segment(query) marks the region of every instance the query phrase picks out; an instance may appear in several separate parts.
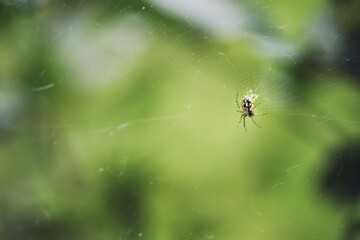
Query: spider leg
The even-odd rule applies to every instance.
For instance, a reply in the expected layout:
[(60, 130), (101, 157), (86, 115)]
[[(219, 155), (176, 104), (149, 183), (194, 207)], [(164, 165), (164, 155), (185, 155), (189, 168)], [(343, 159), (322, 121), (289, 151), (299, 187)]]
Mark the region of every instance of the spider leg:
[(238, 99), (239, 94), (238, 91), (236, 97), (236, 102), (239, 110), (240, 109), (241, 109)]
[(238, 123), (237, 127), (239, 127), (240, 124), (244, 115), (245, 114), (242, 114)]
[(243, 126), (245, 130), (246, 131), (247, 131), (246, 127), (245, 120), (246, 115), (243, 115), (244, 120), (243, 121)]
[(260, 128), (261, 128), (261, 126), (257, 124), (253, 118), (252, 116), (251, 118), (254, 124)]

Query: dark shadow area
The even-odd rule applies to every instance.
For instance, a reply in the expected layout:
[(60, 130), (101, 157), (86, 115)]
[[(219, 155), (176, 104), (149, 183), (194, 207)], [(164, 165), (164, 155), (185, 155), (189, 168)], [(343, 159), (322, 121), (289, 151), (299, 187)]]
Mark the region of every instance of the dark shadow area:
[(311, 39), (301, 55), (296, 61), (296, 64), (292, 64), (288, 70), (291, 75), (299, 85), (305, 82), (312, 81), (315, 77), (317, 81), (321, 81), (326, 74), (333, 71), (340, 71), (351, 77), (348, 79), (354, 81), (358, 84), (360, 83), (360, 33), (360, 2), (355, 0), (331, 0), (333, 11), (321, 17), (319, 21), (312, 27)]
[(326, 193), (333, 199), (334, 199), (339, 206), (348, 210), (348, 220), (345, 227), (344, 240), (350, 240), (359, 239), (360, 233), (360, 220), (355, 211), (360, 198), (360, 177), (359, 173), (360, 165), (360, 139), (355, 139), (344, 144), (333, 151), (329, 156), (328, 163), (328, 167), (322, 179), (321, 188)]
[(15, 210), (14, 203), (6, 203), (7, 201), (2, 197), (0, 200), (1, 205), (0, 208), (0, 239), (13, 240), (44, 240), (51, 239), (55, 240), (78, 239), (81, 234), (80, 229), (75, 229), (74, 224), (66, 219), (50, 219), (45, 217), (42, 210), (36, 209), (37, 211), (33, 209), (22, 210), (22, 214), (18, 214), (18, 209)]
[(105, 171), (103, 192), (104, 196), (104, 205), (109, 215), (113, 220), (120, 231), (121, 238), (128, 239), (134, 239), (142, 235), (148, 219), (146, 208), (148, 199), (148, 190), (147, 186), (149, 181), (149, 177), (146, 172), (139, 170), (142, 168), (135, 163), (125, 165), (120, 168), (113, 165), (109, 171)]

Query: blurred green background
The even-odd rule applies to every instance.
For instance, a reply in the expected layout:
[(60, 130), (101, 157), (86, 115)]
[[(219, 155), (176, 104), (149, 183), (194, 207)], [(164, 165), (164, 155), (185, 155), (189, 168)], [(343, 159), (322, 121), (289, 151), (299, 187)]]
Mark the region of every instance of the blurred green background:
[[(360, 4), (356, 1), (306, 0), (302, 1), (168, 0), (134, 1), (126, 0), (90, 1), (0, 0), (0, 239), (110, 239), (331, 239), (360, 239), (360, 152), (360, 98), (359, 94), (360, 62)], [(240, 118), (235, 100), (237, 92), (242, 98), (252, 89), (259, 95), (255, 103), (261, 103), (254, 113), (268, 113), (254, 118), (261, 128), (246, 117), (246, 131), (238, 122)]]

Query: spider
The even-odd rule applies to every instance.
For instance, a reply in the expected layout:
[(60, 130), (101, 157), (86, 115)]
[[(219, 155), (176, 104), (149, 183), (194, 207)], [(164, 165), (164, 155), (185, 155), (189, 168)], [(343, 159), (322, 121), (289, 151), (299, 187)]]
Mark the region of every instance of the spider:
[(236, 98), (236, 102), (238, 107), (237, 112), (238, 112), (242, 113), (237, 127), (239, 126), (242, 120), (243, 120), (243, 124), (245, 131), (247, 131), (245, 123), (245, 119), (246, 117), (250, 117), (254, 124), (260, 128), (261, 128), (255, 121), (253, 118), (255, 116), (260, 116), (265, 115), (268, 113), (256, 114), (254, 113), (254, 109), (260, 104), (255, 105), (253, 104), (258, 95), (256, 95), (253, 91), (252, 93), (245, 96), (241, 102), (240, 104), (239, 101), (239, 93), (237, 93)]

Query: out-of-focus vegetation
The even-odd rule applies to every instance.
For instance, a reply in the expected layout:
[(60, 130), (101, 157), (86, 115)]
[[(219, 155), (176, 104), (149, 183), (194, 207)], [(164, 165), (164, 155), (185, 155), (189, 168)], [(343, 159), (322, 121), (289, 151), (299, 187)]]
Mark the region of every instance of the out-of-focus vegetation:
[[(359, 71), (360, 67), (359, 44), (360, 34), (359, 5), (357, 1), (283, 1), (226, 1), (206, 0), (98, 1), (0, 0), (0, 239), (85, 239), (360, 239), (359, 192), (359, 141), (360, 127)], [(246, 117), (247, 131), (237, 125), (240, 117), (235, 100), (236, 92), (242, 97), (251, 89), (256, 89), (259, 105), (254, 112), (268, 115), (253, 117), (261, 129)]]

